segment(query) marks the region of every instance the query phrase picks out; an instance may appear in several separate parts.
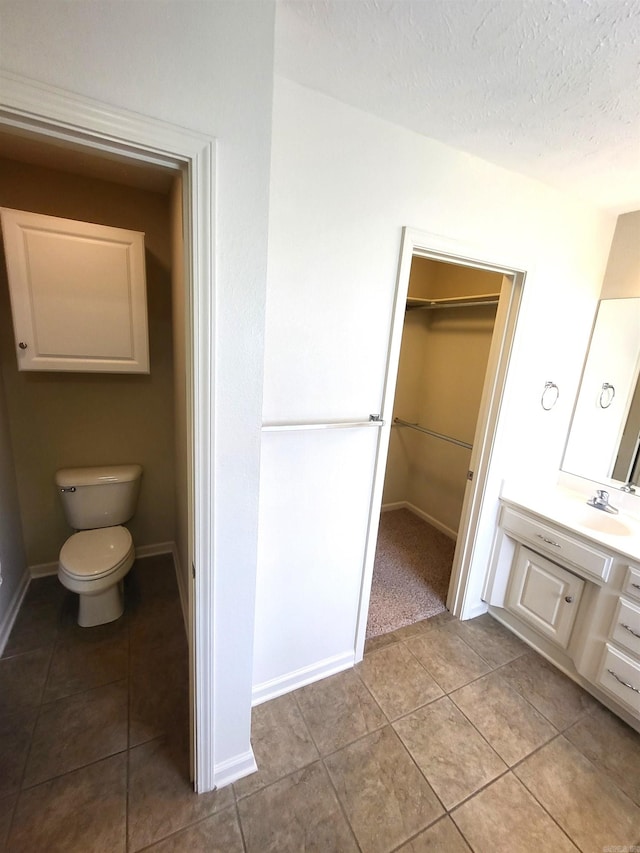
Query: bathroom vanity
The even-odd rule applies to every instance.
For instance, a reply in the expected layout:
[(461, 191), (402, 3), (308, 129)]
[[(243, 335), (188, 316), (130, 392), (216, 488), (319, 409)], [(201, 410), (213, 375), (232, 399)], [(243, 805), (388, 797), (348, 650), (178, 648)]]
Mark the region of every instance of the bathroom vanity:
[(608, 513), (588, 506), (583, 495), (557, 488), (537, 495), (503, 490), (485, 597), (492, 615), (640, 732), (640, 521), (629, 515)]

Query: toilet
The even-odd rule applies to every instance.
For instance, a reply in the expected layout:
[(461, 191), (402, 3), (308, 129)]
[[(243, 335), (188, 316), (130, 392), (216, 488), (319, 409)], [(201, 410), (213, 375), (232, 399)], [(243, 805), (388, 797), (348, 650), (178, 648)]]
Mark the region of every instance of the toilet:
[(138, 463), (112, 466), (67, 468), (57, 471), (55, 478), (68, 524), (76, 531), (62, 546), (59, 557), (58, 577), (63, 586), (79, 595), (78, 624), (83, 627), (90, 627), (114, 621), (122, 615), (124, 608), (123, 579), (133, 565), (135, 550), (130, 532), (122, 525), (134, 516), (143, 468)]

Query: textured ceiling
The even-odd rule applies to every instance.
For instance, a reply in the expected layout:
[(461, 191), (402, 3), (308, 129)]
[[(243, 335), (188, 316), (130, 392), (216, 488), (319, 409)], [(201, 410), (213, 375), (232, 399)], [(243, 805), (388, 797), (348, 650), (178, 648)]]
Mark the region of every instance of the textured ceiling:
[(579, 196), (601, 208), (617, 213), (640, 209), (640, 0), (278, 0), (276, 27), (276, 72), (287, 78), (451, 146)]

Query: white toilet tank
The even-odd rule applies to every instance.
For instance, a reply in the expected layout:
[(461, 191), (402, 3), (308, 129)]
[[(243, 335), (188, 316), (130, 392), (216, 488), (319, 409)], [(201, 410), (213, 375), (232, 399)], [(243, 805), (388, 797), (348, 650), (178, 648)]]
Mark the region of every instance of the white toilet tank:
[(68, 523), (74, 530), (82, 530), (109, 527), (123, 524), (133, 516), (137, 501), (142, 473), (142, 467), (138, 464), (123, 464), (125, 465), (60, 469), (56, 472), (55, 479)]

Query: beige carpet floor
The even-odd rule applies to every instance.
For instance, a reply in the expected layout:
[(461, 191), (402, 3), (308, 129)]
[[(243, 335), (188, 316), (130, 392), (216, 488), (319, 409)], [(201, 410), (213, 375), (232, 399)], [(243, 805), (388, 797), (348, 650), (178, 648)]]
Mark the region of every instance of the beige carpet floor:
[(456, 542), (406, 509), (382, 512), (374, 566), (373, 580), (367, 626), (367, 638), (390, 632), (423, 619), (436, 615), (444, 610)]

